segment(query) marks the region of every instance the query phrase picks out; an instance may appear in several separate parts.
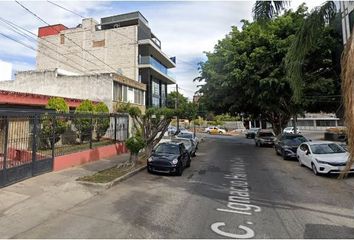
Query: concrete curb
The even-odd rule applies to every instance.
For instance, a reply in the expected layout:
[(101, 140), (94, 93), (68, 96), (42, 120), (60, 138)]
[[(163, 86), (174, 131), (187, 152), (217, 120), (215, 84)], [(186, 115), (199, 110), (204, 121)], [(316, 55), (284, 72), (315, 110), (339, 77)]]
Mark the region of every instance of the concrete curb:
[(93, 187), (98, 187), (108, 189), (122, 181), (138, 173), (139, 172), (144, 170), (148, 166), (144, 165), (132, 171), (127, 173), (122, 176), (117, 178), (110, 182), (106, 183), (96, 183), (85, 181), (75, 181), (83, 185)]

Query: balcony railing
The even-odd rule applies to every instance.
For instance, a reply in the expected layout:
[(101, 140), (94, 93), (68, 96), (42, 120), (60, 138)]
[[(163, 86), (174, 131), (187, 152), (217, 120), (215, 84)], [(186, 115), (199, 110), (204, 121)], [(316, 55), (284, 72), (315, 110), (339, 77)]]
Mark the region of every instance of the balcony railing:
[(147, 56), (140, 56), (139, 59), (139, 64), (149, 64), (153, 66), (156, 70), (174, 79), (175, 79), (175, 76), (173, 72), (172, 72), (167, 68), (155, 59), (153, 57)]

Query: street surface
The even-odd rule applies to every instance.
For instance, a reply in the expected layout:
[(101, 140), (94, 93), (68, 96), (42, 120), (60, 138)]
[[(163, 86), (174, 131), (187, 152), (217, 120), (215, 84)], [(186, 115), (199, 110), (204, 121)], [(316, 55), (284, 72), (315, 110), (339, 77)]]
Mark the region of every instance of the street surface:
[(149, 174), (144, 171), (106, 191), (83, 202), (68, 210), (59, 212), (40, 224), (14, 237), (19, 238), (226, 238), (230, 237), (243, 238), (354, 238), (354, 176), (340, 182), (335, 176), (315, 176), (310, 169), (300, 167), (296, 161), (284, 161), (281, 157), (277, 156), (272, 148), (255, 148), (253, 140), (240, 136), (206, 136), (197, 153), (197, 157), (193, 158), (191, 167), (185, 170), (182, 177)]

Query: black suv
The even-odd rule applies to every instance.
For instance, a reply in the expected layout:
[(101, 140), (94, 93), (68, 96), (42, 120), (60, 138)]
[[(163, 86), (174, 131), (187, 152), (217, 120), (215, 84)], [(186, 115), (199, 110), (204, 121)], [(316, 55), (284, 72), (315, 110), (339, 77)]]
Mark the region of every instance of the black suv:
[(302, 143), (309, 141), (305, 137), (299, 134), (294, 134), (284, 133), (280, 135), (279, 135), (275, 141), (274, 144), (274, 148), (277, 155), (281, 155), (282, 156), (284, 160), (292, 158), (296, 158), (296, 154), (298, 146)]

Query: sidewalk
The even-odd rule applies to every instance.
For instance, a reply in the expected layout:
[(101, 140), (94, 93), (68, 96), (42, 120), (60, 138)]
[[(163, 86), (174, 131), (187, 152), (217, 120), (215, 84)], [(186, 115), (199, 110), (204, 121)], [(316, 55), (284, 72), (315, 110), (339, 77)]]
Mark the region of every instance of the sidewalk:
[(32, 228), (63, 211), (67, 210), (99, 193), (102, 189), (96, 189), (82, 185), (75, 181), (78, 177), (88, 175), (101, 170), (108, 168), (126, 160), (129, 158), (129, 154), (123, 154), (104, 159), (91, 163), (57, 172), (52, 172), (28, 179), (18, 183), (0, 189), (0, 234), (1, 238), (10, 238), (14, 237), (18, 234)]

